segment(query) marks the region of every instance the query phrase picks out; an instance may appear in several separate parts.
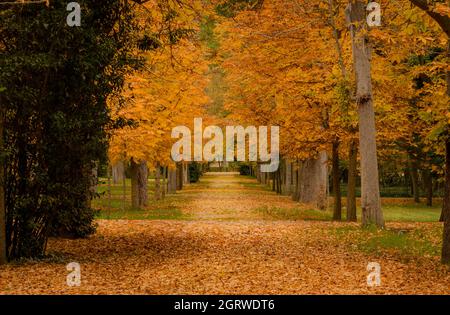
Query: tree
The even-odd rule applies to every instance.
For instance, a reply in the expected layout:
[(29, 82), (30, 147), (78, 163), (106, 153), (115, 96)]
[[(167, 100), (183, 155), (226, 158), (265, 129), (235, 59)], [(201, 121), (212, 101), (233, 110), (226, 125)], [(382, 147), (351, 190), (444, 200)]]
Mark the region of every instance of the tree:
[(95, 232), (94, 210), (89, 207), (90, 199), (94, 197), (91, 191), (91, 171), (97, 160), (105, 160), (108, 131), (116, 125), (112, 120), (107, 106), (107, 98), (122, 91), (125, 73), (138, 66), (139, 62), (132, 53), (136, 26), (134, 22), (131, 3), (120, 0), (108, 0), (101, 3), (85, 0), (79, 2), (84, 9), (84, 24), (78, 28), (71, 28), (66, 25), (66, 1), (51, 1), (50, 6), (2, 6), (0, 17), (0, 66), (2, 70), (0, 77), (2, 108), (5, 114), (3, 138), (6, 144), (1, 156), (6, 162), (5, 172), (6, 182), (6, 236), (7, 254), (9, 259), (40, 256), (44, 254), (48, 237), (54, 235), (76, 237), (83, 237)]
[[(442, 217), (444, 220), (443, 247), (442, 248), (442, 262), (449, 264), (450, 262), (450, 170), (450, 147), (449, 124), (447, 119), (446, 128), (439, 124), (440, 132), (445, 140), (445, 158), (446, 162), (445, 167), (445, 180), (444, 197), (442, 213)], [(411, 0), (409, 1), (422, 10), (436, 22), (447, 36), (447, 58), (450, 57), (450, 9), (449, 11), (450, 1), (447, 0), (447, 7), (439, 1), (417, 0)], [(450, 97), (450, 70), (447, 70), (446, 74), (447, 90), (447, 96)], [(447, 114), (448, 112), (448, 106), (447, 108)]]
[[(5, 195), (5, 181), (6, 183), (5, 175), (4, 152), (4, 132), (3, 128), (4, 120), (3, 110), (0, 108), (0, 265), (7, 263), (7, 253), (6, 230), (6, 218)], [(0, 104), (1, 102), (1, 93), (0, 95)]]
[(366, 26), (366, 4), (362, 1), (349, 2), (346, 11), (346, 15), (350, 30), (352, 41), (353, 58), (356, 77), (357, 92), (356, 97), (358, 106), (359, 118), (360, 143), (361, 163), (361, 193), (362, 221), (363, 225), (375, 224), (379, 227), (384, 227), (384, 220), (381, 208), (376, 142), (375, 116), (373, 105), (373, 98), (371, 76), (371, 50), (367, 35), (365, 34)]

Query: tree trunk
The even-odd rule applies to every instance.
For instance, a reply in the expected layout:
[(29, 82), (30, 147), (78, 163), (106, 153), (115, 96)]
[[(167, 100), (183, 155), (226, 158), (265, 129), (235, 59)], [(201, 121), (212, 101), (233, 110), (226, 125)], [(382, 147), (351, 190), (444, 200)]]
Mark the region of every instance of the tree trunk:
[(409, 172), (411, 179), (413, 196), (416, 203), (420, 203), (419, 179), (418, 174), (418, 165), (417, 160), (411, 155), (413, 154), (408, 154), (408, 166)]
[(0, 110), (0, 264), (7, 264), (7, 255), (6, 232), (6, 221), (5, 190), (5, 180), (6, 182), (5, 173), (5, 157), (3, 156), (4, 150), (4, 134), (3, 129), (4, 119), (3, 110)]
[(357, 145), (355, 140), (351, 140), (349, 146), (349, 167), (348, 171), (347, 194), (347, 221), (352, 222), (357, 222), (356, 203), (356, 189), (357, 167)]
[(183, 165), (182, 163), (178, 163), (177, 165), (176, 172), (177, 172), (176, 179), (176, 189), (178, 190), (182, 190), (183, 188)]
[(112, 206), (111, 203), (112, 199), (111, 184), (111, 168), (109, 164), (107, 164), (107, 183), (108, 201), (108, 218), (110, 215), (111, 210)]
[(371, 55), (367, 33), (366, 24), (366, 5), (364, 1), (357, 0), (349, 3), (346, 9), (346, 16), (349, 26), (351, 35), (354, 66), (356, 77), (357, 92), (356, 95), (358, 107), (360, 142), (361, 168), (361, 190), (362, 224), (365, 225), (375, 224), (379, 227), (384, 227), (384, 220), (381, 208), (376, 142), (375, 113), (374, 114), (371, 74)]
[(295, 201), (299, 201), (299, 166), (297, 162), (294, 168), (294, 165), (293, 168), (293, 181), (292, 196), (292, 200)]
[(177, 173), (176, 169), (168, 169), (168, 194), (175, 194), (177, 189)]
[(327, 153), (324, 151), (319, 153), (319, 158), (309, 159), (302, 163), (302, 165), (299, 170), (298, 180), (299, 182), (299, 193), (298, 197), (300, 202), (311, 204), (319, 209), (324, 210), (326, 209), (327, 199), (327, 184), (328, 180), (327, 163)]
[(86, 175), (89, 179), (89, 186), (86, 192), (86, 205), (89, 209), (90, 208), (92, 203), (92, 200), (97, 192), (98, 176), (98, 162), (94, 161), (90, 166), (86, 168)]
[(160, 200), (161, 198), (162, 193), (161, 192), (161, 170), (160, 165), (158, 162), (155, 169), (155, 200)]
[(450, 139), (447, 139), (446, 144), (446, 149), (445, 182), (444, 198), (443, 205), (442, 214), (441, 216), (444, 221), (443, 243), (442, 254), (442, 262), (450, 265)]
[(334, 140), (332, 146), (332, 169), (333, 185), (334, 199), (334, 203), (333, 220), (341, 221), (342, 217), (341, 192), (340, 183), (339, 157), (339, 140)]
[[(446, 264), (450, 264), (450, 140), (449, 135), (447, 135), (446, 146), (446, 162), (445, 179), (444, 198), (442, 211), (441, 218), (444, 222), (443, 242), (442, 255), (442, 262)], [(447, 71), (447, 96), (450, 96), (450, 71)], [(450, 57), (450, 39), (448, 39), (447, 45), (447, 57)], [(447, 36), (450, 37), (448, 28), (447, 30)], [(450, 25), (450, 21), (449, 23), (446, 25)]]
[(112, 166), (112, 174), (113, 182), (114, 184), (118, 184), (122, 182), (124, 177), (125, 177), (125, 173), (124, 162), (120, 161), (119, 162)]
[[(450, 227), (450, 194), (450, 169), (449, 165), (450, 161), (449, 143), (450, 139), (447, 137), (446, 146), (446, 173), (444, 187), (444, 197), (442, 210), (440, 220), (440, 222), (445, 222), (447, 225), (447, 235), (444, 231), (444, 243), (447, 236), (447, 243), (450, 243), (450, 237), (449, 233)], [(447, 96), (450, 96), (450, 72), (448, 70), (446, 80), (447, 78)], [(450, 262), (450, 244), (448, 244), (447, 251), (447, 263)], [(447, 49), (447, 55), (450, 59), (450, 38), (447, 43), (448, 44)], [(442, 258), (444, 261), (444, 252)], [(449, 137), (449, 135), (446, 136)]]
[(126, 208), (126, 177), (124, 176), (122, 180), (122, 186), (123, 192), (122, 190), (123, 195), (122, 196), (123, 206), (123, 210), (127, 209)]
[(131, 163), (131, 179), (132, 201), (132, 208), (139, 209), (147, 205), (148, 197), (148, 190), (147, 186), (148, 174), (148, 169), (145, 161), (143, 161), (138, 164), (132, 158)]
[(189, 184), (189, 166), (190, 165), (182, 163), (183, 167), (183, 184)]
[(163, 168), (162, 179), (162, 199), (165, 199), (165, 196), (167, 192), (167, 181), (166, 183), (167, 175), (167, 167), (164, 166)]
[(292, 164), (290, 161), (286, 160), (285, 163), (285, 167), (284, 172), (285, 170), (284, 187), (284, 194), (286, 195), (290, 195), (292, 190)]
[(426, 195), (426, 202), (427, 206), (431, 207), (433, 203), (433, 179), (432, 174), (430, 169), (426, 169), (422, 171), (423, 182), (424, 184), (424, 188)]

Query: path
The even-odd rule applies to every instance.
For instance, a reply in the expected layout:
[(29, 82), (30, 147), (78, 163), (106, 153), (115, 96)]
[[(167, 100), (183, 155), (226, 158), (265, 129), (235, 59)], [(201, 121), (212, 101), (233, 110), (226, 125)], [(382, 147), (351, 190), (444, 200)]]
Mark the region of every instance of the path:
[[(391, 259), (371, 257), (356, 251), (352, 251), (333, 236), (332, 229), (348, 223), (272, 220), (264, 217), (258, 209), (262, 207), (273, 207), (290, 208), (298, 206), (287, 197), (278, 196), (257, 184), (255, 180), (234, 175), (210, 174), (202, 178), (201, 183), (189, 186), (179, 195), (186, 201), (181, 208), (183, 212), (190, 215), (190, 220), (131, 221), (127, 220), (100, 220), (97, 234), (86, 240), (50, 240), (48, 251), (54, 255), (45, 261), (23, 263), (0, 268), (0, 293), (96, 294), (324, 294), (413, 293), (450, 293), (450, 276), (436, 271), (436, 266), (420, 266), (415, 262), (406, 263)], [(369, 261), (380, 261), (382, 268), (382, 287), (368, 288), (366, 281), (367, 274), (366, 267)], [(78, 287), (67, 287), (66, 282), (66, 264), (73, 261), (81, 263), (82, 285)]]

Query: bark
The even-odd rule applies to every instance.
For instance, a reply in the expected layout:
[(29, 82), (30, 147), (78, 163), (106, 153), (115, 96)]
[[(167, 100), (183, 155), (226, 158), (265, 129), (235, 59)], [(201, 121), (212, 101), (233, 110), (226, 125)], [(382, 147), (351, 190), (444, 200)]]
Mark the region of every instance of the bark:
[(450, 139), (447, 139), (446, 143), (446, 147), (445, 180), (445, 188), (443, 206), (442, 215), (442, 219), (444, 219), (443, 246), (442, 249), (442, 262), (450, 265), (450, 204)]
[(259, 184), (260, 182), (261, 184), (261, 177), (260, 166), (258, 163), (256, 166), (256, 178)]
[(319, 153), (318, 157), (313, 159), (309, 159), (303, 162), (299, 170), (298, 179), (298, 200), (303, 203), (311, 204), (319, 209), (324, 210), (326, 209), (327, 199), (327, 184), (328, 180), (327, 163), (327, 153), (324, 151)]
[(165, 196), (167, 192), (167, 181), (166, 183), (167, 175), (167, 168), (165, 167), (163, 167), (162, 178), (162, 199), (165, 199)]
[(160, 200), (161, 198), (162, 193), (161, 192), (161, 169), (159, 163), (156, 165), (155, 174), (155, 200)]
[(352, 42), (353, 59), (356, 78), (357, 91), (356, 96), (358, 108), (360, 139), (361, 171), (361, 191), (362, 223), (364, 226), (374, 224), (380, 227), (384, 227), (384, 220), (381, 208), (376, 142), (375, 114), (373, 104), (373, 98), (371, 76), (371, 53), (366, 30), (366, 5), (364, 1), (357, 0), (349, 3), (346, 9), (346, 18), (349, 25)]
[[(450, 177), (449, 172), (450, 174), (449, 159), (450, 161), (449, 153), (450, 155), (449, 148), (449, 135), (447, 135), (446, 146), (446, 173), (444, 187), (444, 197), (442, 211), (441, 213), (440, 222), (446, 222), (447, 226), (447, 230), (450, 229), (449, 225), (448, 220), (450, 220)], [(450, 72), (448, 70), (446, 80), (447, 78), (447, 96), (450, 96)], [(450, 59), (450, 39), (448, 39), (447, 46), (447, 55)], [(447, 242), (450, 242), (448, 230), (446, 235), (444, 231), (444, 243), (445, 241), (445, 237), (447, 237)], [(450, 253), (447, 253), (447, 262), (450, 262)], [(444, 259), (444, 252), (442, 258)], [(448, 252), (450, 249), (447, 248)]]
[(111, 188), (111, 168), (109, 164), (107, 166), (107, 183), (108, 201), (108, 214), (110, 214), (111, 206), (112, 195)]
[(127, 190), (126, 185), (126, 177), (124, 176), (122, 180), (122, 186), (123, 192), (122, 190), (123, 196), (122, 195), (123, 206), (123, 210), (127, 209), (126, 208), (126, 191), (127, 193), (126, 188)]
[(416, 203), (420, 203), (419, 181), (418, 172), (418, 164), (416, 159), (410, 154), (408, 156), (408, 166), (410, 177), (411, 177), (412, 189), (413, 196)]
[(299, 163), (296, 163), (295, 168), (293, 165), (293, 181), (292, 196), (292, 200), (295, 201), (299, 201)]
[(113, 182), (114, 184), (118, 184), (122, 182), (124, 177), (125, 177), (125, 172), (124, 163), (121, 161), (119, 161), (119, 162), (112, 166), (112, 174)]
[(339, 158), (339, 140), (334, 140), (332, 146), (332, 169), (333, 185), (334, 199), (334, 203), (333, 220), (341, 221), (342, 217), (342, 213), (341, 194), (340, 181)]
[(347, 221), (352, 222), (357, 222), (356, 203), (356, 189), (357, 167), (357, 145), (355, 141), (351, 140), (349, 147), (349, 167), (348, 171), (347, 194)]
[(431, 207), (433, 203), (433, 180), (431, 171), (428, 169), (426, 169), (422, 171), (422, 173), (424, 188), (426, 195), (426, 202), (427, 206)]
[(132, 158), (131, 163), (131, 178), (132, 204), (132, 208), (139, 209), (147, 205), (148, 199), (148, 190), (147, 186), (148, 174), (148, 169), (145, 161), (141, 161), (140, 163), (136, 163)]
[(88, 176), (89, 180), (89, 186), (86, 192), (86, 206), (90, 208), (92, 203), (92, 199), (93, 199), (97, 191), (98, 177), (98, 162), (93, 162), (90, 166), (90, 168), (85, 168), (86, 172), (85, 175)]
[[(434, 12), (433, 7), (429, 4), (428, 0), (410, 0), (410, 3), (411, 2), (418, 7), (423, 10), (434, 20), (438, 23), (449, 38), (450, 38), (450, 17), (446, 15), (442, 15), (436, 12)], [(447, 4), (450, 5), (450, 1), (447, 1)]]
[(292, 191), (292, 164), (290, 161), (286, 160), (285, 163), (285, 170), (284, 168), (285, 173), (284, 194), (286, 195), (290, 195)]
[[(442, 262), (450, 265), (450, 140), (449, 135), (447, 135), (446, 146), (446, 161), (445, 172), (444, 195), (443, 206), (441, 216), (441, 220), (444, 221), (443, 243), (442, 254)], [(450, 96), (450, 70), (447, 73), (447, 96)], [(449, 38), (447, 49), (447, 56), (450, 57), (450, 40)], [(450, 37), (449, 33), (447, 31), (447, 36)]]
[(175, 194), (177, 189), (177, 173), (176, 169), (169, 169), (168, 172), (168, 194)]
[(183, 184), (189, 184), (189, 165), (187, 164), (183, 164)]
[(183, 165), (182, 163), (178, 163), (177, 165), (176, 172), (176, 189), (178, 190), (182, 190), (183, 188)]
[(4, 143), (3, 122), (4, 124), (3, 116), (4, 118), (2, 111), (0, 111), (0, 264), (7, 264), (7, 255), (6, 232), (6, 216), (5, 193), (5, 163), (3, 154), (4, 152)]

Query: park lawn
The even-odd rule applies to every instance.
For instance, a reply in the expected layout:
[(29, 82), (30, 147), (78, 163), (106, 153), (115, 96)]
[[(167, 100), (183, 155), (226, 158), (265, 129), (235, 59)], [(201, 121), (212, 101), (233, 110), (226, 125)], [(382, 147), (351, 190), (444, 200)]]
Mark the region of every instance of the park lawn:
[[(415, 204), (407, 200), (402, 200), (398, 198), (394, 198), (398, 203), (390, 201), (391, 198), (383, 198), (383, 206), (382, 206), (384, 217), (386, 222), (438, 222), (440, 217), (441, 209), (440, 205), (429, 207), (423, 204)], [(290, 208), (272, 207), (268, 206), (256, 208), (256, 211), (262, 213), (266, 219), (291, 220), (311, 220), (328, 221), (332, 220), (332, 210), (322, 211), (298, 205), (298, 207)], [(346, 221), (346, 211), (344, 206), (342, 214), (342, 220)], [(357, 207), (357, 216), (359, 220), (361, 217), (361, 208)]]
[(387, 223), (386, 228), (381, 230), (371, 226), (366, 228), (362, 228), (358, 225), (350, 225), (338, 227), (330, 231), (333, 236), (342, 243), (346, 244), (349, 250), (356, 250), (378, 258), (383, 257), (387, 257), (404, 261), (412, 261), (422, 258), (432, 258), (439, 260), (442, 244), (442, 224), (438, 223)]
[(143, 209), (133, 209), (131, 205), (131, 183), (130, 179), (126, 179), (125, 192), (125, 199), (124, 194), (123, 184), (111, 184), (108, 193), (108, 185), (104, 179), (101, 179), (97, 189), (98, 196), (92, 202), (93, 207), (98, 210), (97, 219), (116, 220), (184, 220), (189, 219), (189, 215), (184, 213), (180, 209), (180, 205), (186, 202), (186, 197), (179, 194), (175, 195), (168, 195), (162, 200), (154, 201), (154, 179), (148, 179), (148, 206)]
[[(437, 197), (432, 207), (426, 206), (423, 202), (417, 204), (410, 198), (382, 198), (382, 206), (386, 224), (386, 229), (366, 228), (362, 229), (358, 223), (345, 223), (346, 218), (345, 197), (343, 200), (342, 223), (336, 222), (327, 229), (336, 240), (345, 244), (351, 250), (356, 250), (376, 257), (388, 255), (402, 260), (406, 260), (424, 257), (438, 257), (440, 252), (442, 236), (442, 226), (438, 221), (440, 216), (442, 200)], [(154, 179), (148, 180), (149, 205), (143, 209), (131, 209), (131, 182), (127, 178), (126, 183), (125, 201), (123, 190), (123, 184), (110, 185), (110, 195), (106, 181), (102, 180), (98, 188), (98, 197), (92, 203), (99, 211), (97, 219), (116, 220), (199, 220), (186, 210), (186, 205), (204, 191), (214, 194), (220, 194), (223, 198), (238, 193), (242, 196), (249, 196), (262, 194), (266, 196), (275, 195), (268, 186), (260, 185), (253, 179), (241, 176), (238, 184), (229, 178), (222, 178), (218, 181), (211, 181), (207, 179), (193, 185), (188, 185), (183, 191), (176, 194), (167, 195), (164, 200), (154, 200)], [(289, 197), (281, 197), (283, 202), (273, 205), (256, 206), (248, 210), (256, 217), (265, 221), (313, 221), (332, 222), (332, 215), (333, 197), (328, 198), (328, 211), (316, 210), (309, 206), (291, 202)], [(357, 216), (360, 224), (361, 212), (358, 198)]]

